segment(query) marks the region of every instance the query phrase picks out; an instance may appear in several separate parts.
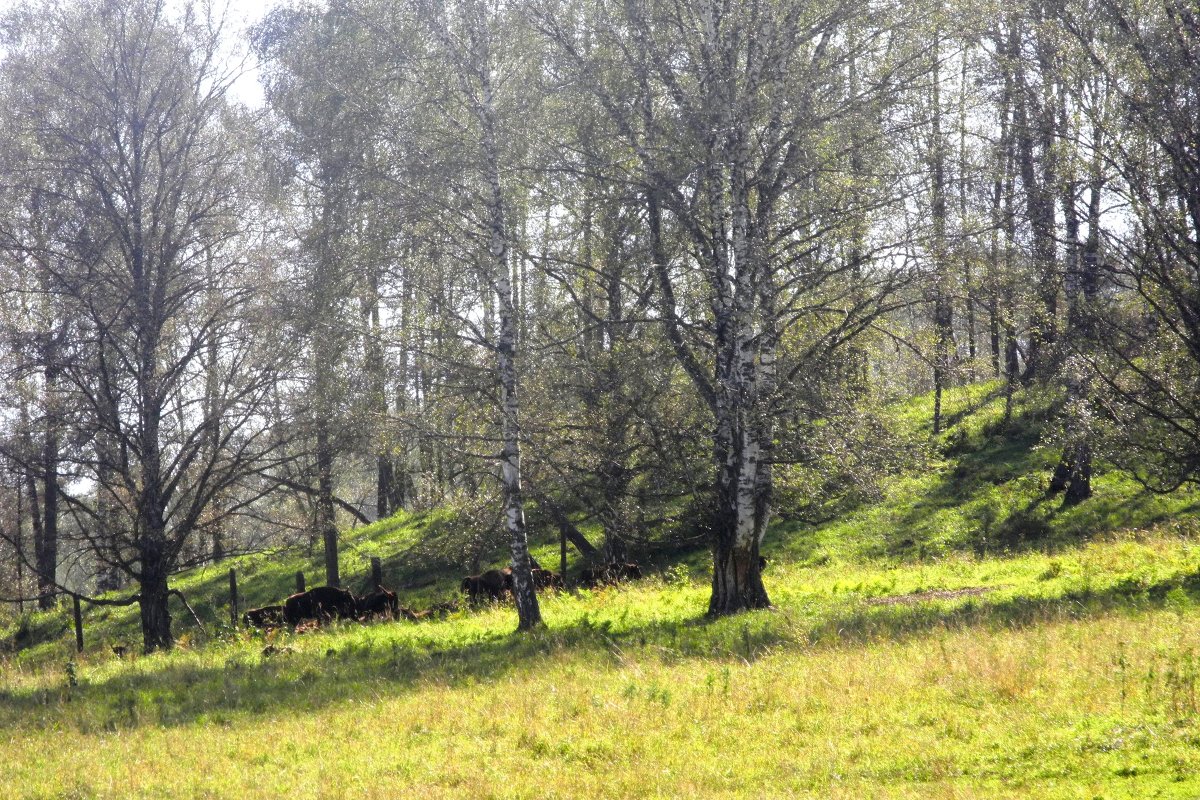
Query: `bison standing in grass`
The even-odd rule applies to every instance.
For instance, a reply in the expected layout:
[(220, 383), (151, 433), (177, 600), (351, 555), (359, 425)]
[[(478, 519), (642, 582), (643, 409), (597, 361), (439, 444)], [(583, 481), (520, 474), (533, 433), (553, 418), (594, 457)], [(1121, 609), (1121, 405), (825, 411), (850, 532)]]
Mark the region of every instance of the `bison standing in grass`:
[(282, 627), (284, 623), (284, 611), (282, 605), (271, 605), (260, 608), (249, 609), (242, 616), (243, 624), (247, 627), (253, 627), (261, 629), (268, 629)]
[(472, 603), (485, 599), (492, 601), (502, 600), (512, 589), (512, 576), (511, 567), (500, 570), (492, 569), (475, 576), (464, 577), (461, 584), (462, 591), (466, 593)]
[(396, 594), (379, 585), (376, 592), (357, 598), (357, 616), (361, 619), (367, 619), (375, 617), (384, 617), (395, 620), (401, 617), (401, 609)]
[(548, 588), (556, 590), (562, 590), (565, 586), (562, 578), (557, 573), (541, 568), (534, 568), (532, 571), (532, 577), (535, 588), (540, 589), (544, 589)]
[(289, 626), (294, 628), (305, 620), (326, 621), (333, 619), (356, 619), (358, 612), (357, 600), (351, 592), (333, 586), (321, 586), (289, 596), (283, 603), (283, 618)]

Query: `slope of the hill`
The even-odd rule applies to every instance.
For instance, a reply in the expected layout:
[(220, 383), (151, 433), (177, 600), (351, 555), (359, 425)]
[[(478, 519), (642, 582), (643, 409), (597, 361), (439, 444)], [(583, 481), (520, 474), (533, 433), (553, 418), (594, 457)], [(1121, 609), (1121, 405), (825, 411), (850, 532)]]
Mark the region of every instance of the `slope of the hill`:
[[(943, 405), (948, 425), (940, 437), (929, 436), (932, 400), (927, 394), (888, 408), (886, 421), (898, 441), (919, 442), (911, 469), (879, 479), (880, 499), (842, 510), (838, 517), (819, 525), (791, 519), (783, 507), (762, 548), (772, 560), (767, 585), (780, 584), (773, 597), (788, 590), (788, 582), (779, 580), (796, 568), (828, 566), (841, 575), (862, 569), (921, 564), (935, 571), (937, 564), (971, 555), (979, 560), (1031, 549), (1048, 554), (1077, 547), (1100, 534), (1190, 523), (1200, 508), (1200, 492), (1185, 489), (1166, 496), (1146, 492), (1127, 475), (1101, 466), (1095, 479), (1095, 497), (1080, 506), (1064, 509), (1060, 499), (1044, 491), (1057, 454), (1040, 443), (1053, 405), (1046, 397), (1018, 392), (1007, 422), (1002, 385), (994, 382), (962, 387), (946, 394)], [(371, 557), (382, 558), (385, 584), (398, 589), (403, 604), (417, 609), (455, 598), (462, 570), (453, 557), (451, 524), (443, 514), (404, 514), (343, 532), (340, 548), (344, 585), (356, 591), (368, 590)], [(208, 628), (200, 632), (182, 607), (174, 607), (177, 633), (190, 643), (216, 634), (228, 636), (228, 569), (237, 570), (240, 609), (276, 603), (294, 591), (296, 572), (304, 572), (309, 586), (318, 584), (323, 573), (323, 555), (317, 546), (259, 553), (192, 570), (173, 579)], [(74, 645), (67, 608), (55, 613), (30, 615), (0, 635), (18, 660), (68, 659)], [(86, 610), (87, 649), (99, 651), (139, 642), (136, 607), (96, 608)], [(675, 581), (704, 581), (710, 567), (707, 550), (657, 554), (653, 568)], [(556, 539), (550, 531), (533, 540), (534, 555), (551, 566), (558, 563)], [(499, 547), (491, 555), (498, 566), (505, 558)]]
[[(948, 394), (945, 403), (948, 425), (921, 465), (884, 480), (881, 502), (866, 504), (820, 526), (778, 524), (770, 536), (792, 561), (822, 562), (828, 558), (847, 562), (933, 560), (967, 550), (979, 555), (998, 555), (1031, 547), (1046, 551), (1071, 547), (1105, 532), (1143, 528), (1195, 515), (1200, 509), (1200, 493), (1188, 488), (1166, 496), (1148, 492), (1130, 476), (1101, 463), (1093, 480), (1094, 497), (1076, 507), (1064, 508), (1059, 495), (1049, 495), (1046, 490), (1059, 453), (1042, 442), (1055, 408), (1052, 397), (1022, 391), (1014, 396), (1010, 420), (1005, 420), (1005, 398), (1000, 382), (964, 387)], [(921, 396), (891, 409), (889, 421), (904, 437), (928, 436), (931, 414), (930, 396)]]
[[(622, 588), (544, 596), (545, 630), (515, 635), (513, 612), (504, 606), (461, 612), (439, 621), (336, 626), (314, 634), (219, 632), (208, 641), (180, 620), (181, 645), (172, 653), (118, 658), (103, 646), (122, 637), (137, 641), (131, 619), (89, 616), (89, 651), (78, 657), (59, 639), (0, 658), (0, 785), (4, 797), (710, 797), (1194, 797), (1200, 794), (1200, 723), (1197, 696), (1200, 583), (1200, 533), (1194, 492), (1148, 497), (1129, 479), (1110, 472), (1097, 479), (1097, 498), (1067, 511), (1041, 488), (1054, 454), (1036, 446), (1046, 414), (1044, 402), (1022, 398), (1010, 426), (1002, 426), (1003, 400), (978, 386), (951, 399), (955, 424), (911, 471), (882, 480), (882, 497), (819, 526), (784, 521), (769, 533), (766, 583), (777, 609), (708, 621), (702, 554), (684, 553), (650, 578)], [(409, 552), (438, 520), (408, 516), (348, 534), (346, 563)], [(235, 562), (251, 603), (287, 592), (296, 568), (316, 569), (304, 554), (279, 553)], [(222, 614), (227, 565), (180, 577), (200, 614)], [(395, 574), (414, 606), (455, 588), (450, 565), (437, 572)], [(896, 409), (896, 419), (919, 435), (929, 403), (921, 398)]]

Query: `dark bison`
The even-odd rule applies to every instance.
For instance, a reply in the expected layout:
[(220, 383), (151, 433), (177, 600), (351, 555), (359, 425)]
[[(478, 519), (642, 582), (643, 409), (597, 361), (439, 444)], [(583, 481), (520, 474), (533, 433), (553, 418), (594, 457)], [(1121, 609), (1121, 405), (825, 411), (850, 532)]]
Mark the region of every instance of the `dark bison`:
[(396, 593), (378, 585), (376, 592), (357, 598), (357, 616), (361, 619), (367, 619), (377, 617), (385, 617), (391, 619), (399, 619), (401, 615), (401, 610)]
[(283, 614), (285, 622), (293, 628), (305, 620), (326, 621), (332, 619), (355, 619), (357, 615), (357, 603), (353, 594), (346, 590), (330, 586), (321, 586), (289, 596), (283, 603)]
[(512, 589), (512, 580), (511, 567), (500, 570), (492, 569), (475, 576), (468, 576), (463, 578), (460, 588), (465, 592), (472, 603), (485, 599), (493, 601), (502, 600)]
[(560, 590), (564, 588), (564, 583), (562, 579), (558, 574), (546, 569), (538, 568), (533, 568), (532, 573), (533, 581), (535, 588), (540, 589), (550, 588), (551, 589)]
[(242, 615), (242, 621), (245, 626), (263, 629), (282, 627), (284, 623), (284, 610), (282, 605), (272, 605), (259, 608), (249, 609)]
[(606, 584), (612, 584), (627, 580), (635, 580), (643, 577), (639, 566), (632, 562), (611, 562), (600, 566), (585, 568), (580, 572), (579, 581), (581, 586), (590, 588)]

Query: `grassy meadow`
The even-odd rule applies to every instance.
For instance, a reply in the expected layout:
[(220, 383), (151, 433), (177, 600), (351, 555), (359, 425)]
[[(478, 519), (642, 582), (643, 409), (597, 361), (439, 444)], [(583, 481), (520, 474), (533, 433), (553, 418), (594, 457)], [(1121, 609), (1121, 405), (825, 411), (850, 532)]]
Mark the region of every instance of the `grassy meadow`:
[[(956, 424), (912, 467), (883, 481), (882, 496), (819, 524), (784, 517), (768, 535), (766, 583), (775, 609), (708, 621), (705, 552), (660, 558), (647, 579), (622, 587), (542, 596), (545, 629), (517, 636), (512, 609), (490, 607), (417, 623), (340, 624), (309, 634), (256, 634), (221, 626), (227, 565), (182, 575), (178, 582), (208, 626), (203, 634), (176, 612), (180, 645), (171, 653), (117, 658), (110, 645), (138, 641), (132, 609), (88, 609), (88, 649), (76, 656), (64, 612), (28, 616), (0, 632), (0, 798), (788, 797), (837, 798), (1200, 798), (1200, 548), (1199, 493), (1147, 496), (1129, 478), (1110, 471), (1097, 478), (1097, 498), (1067, 511), (1041, 485), (1054, 456), (1040, 442), (1039, 401), (1022, 397), (1014, 427), (998, 427), (1004, 401), (985, 385), (955, 395)], [(414, 573), (405, 557), (440, 524), (437, 515), (400, 517), (347, 533), (344, 564), (382, 555), (406, 605), (419, 608), (455, 593), (452, 563)], [(285, 551), (236, 561), (247, 602), (260, 605), (287, 593), (296, 568), (319, 574), (307, 553)], [(894, 412), (918, 430), (928, 402), (918, 399)], [(554, 564), (550, 539), (539, 542), (538, 556)]]

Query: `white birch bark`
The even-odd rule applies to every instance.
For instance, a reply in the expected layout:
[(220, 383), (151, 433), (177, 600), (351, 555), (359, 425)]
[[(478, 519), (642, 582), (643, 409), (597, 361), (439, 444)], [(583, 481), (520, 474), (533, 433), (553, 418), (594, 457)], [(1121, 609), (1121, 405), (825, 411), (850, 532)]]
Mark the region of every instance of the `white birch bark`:
[[(471, 4), (466, 10), (471, 16), (473, 48), (460, 74), (465, 94), (470, 98), (479, 126), (484, 175), (488, 189), (486, 201), (489, 242), (488, 282), (494, 287), (497, 301), (497, 372), (501, 390), (502, 434), (500, 468), (504, 502), (504, 515), (512, 559), (513, 591), (518, 613), (518, 628), (525, 631), (542, 623), (540, 610), (533, 584), (523, 504), (522, 488), (517, 358), (518, 346), (518, 322), (509, 252), (500, 167), (501, 160), (498, 142), (488, 25), (482, 4)], [(477, 86), (469, 86), (464, 78), (468, 68)]]

